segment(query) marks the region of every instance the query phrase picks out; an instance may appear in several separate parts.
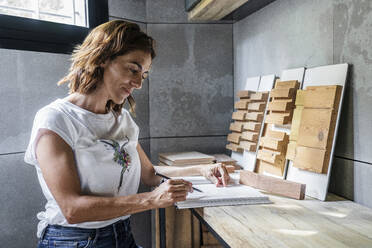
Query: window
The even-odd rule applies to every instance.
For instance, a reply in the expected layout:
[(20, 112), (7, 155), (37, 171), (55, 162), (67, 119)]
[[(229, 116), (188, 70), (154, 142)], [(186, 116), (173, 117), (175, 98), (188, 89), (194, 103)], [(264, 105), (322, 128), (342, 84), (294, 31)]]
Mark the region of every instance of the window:
[(0, 0), (0, 48), (50, 52), (59, 53), (70, 53), (76, 44), (81, 43), (88, 33), (90, 29), (108, 20), (108, 7), (107, 0)]

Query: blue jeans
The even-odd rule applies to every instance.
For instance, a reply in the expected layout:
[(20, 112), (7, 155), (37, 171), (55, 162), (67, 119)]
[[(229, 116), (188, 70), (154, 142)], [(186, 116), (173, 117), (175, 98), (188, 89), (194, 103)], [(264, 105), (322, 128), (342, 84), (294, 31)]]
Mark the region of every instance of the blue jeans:
[(38, 248), (49, 248), (53, 247), (68, 248), (117, 248), (138, 248), (135, 242), (131, 231), (129, 217), (128, 219), (119, 221), (106, 227), (95, 229), (88, 229), (73, 227), (65, 227), (57, 225), (49, 225), (44, 232), (38, 244)]

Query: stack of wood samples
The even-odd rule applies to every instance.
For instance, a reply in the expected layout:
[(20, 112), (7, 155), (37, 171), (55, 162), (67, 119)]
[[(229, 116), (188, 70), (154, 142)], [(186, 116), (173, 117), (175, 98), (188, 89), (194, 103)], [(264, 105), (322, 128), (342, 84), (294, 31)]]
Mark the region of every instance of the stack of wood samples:
[(291, 123), (296, 96), (296, 92), (300, 85), (298, 81), (294, 80), (290, 81), (281, 81), (277, 80), (274, 88), (270, 93), (270, 100), (268, 104), (264, 129), (260, 140), (255, 169), (255, 171), (261, 174), (268, 174), (283, 177), (286, 164), (286, 154), (289, 136), (283, 131), (272, 130), (272, 125), (283, 125)]
[(192, 152), (175, 152), (163, 153), (159, 153), (159, 165), (178, 166), (200, 165), (201, 164), (212, 164), (216, 158), (213, 156), (194, 151), (190, 151)]
[(305, 170), (311, 171), (317, 173), (327, 174), (332, 147), (337, 117), (342, 90), (342, 86), (338, 85), (328, 85), (324, 86), (308, 86), (305, 90), (300, 93), (300, 101), (296, 101), (296, 110), (298, 107), (300, 114), (296, 118), (301, 116), (300, 120), (296, 120), (297, 125), (293, 125), (291, 131), (292, 141), (289, 145), (288, 150), (290, 151), (286, 158), (293, 160), (293, 166)]
[(243, 152), (244, 150), (248, 151), (255, 152), (257, 147), (258, 137), (259, 135), (268, 97), (268, 92), (239, 91), (237, 95), (241, 99), (234, 104), (235, 111), (232, 116), (233, 121), (230, 126), (231, 133), (229, 134), (227, 139), (230, 143), (226, 145), (226, 148), (235, 152)]

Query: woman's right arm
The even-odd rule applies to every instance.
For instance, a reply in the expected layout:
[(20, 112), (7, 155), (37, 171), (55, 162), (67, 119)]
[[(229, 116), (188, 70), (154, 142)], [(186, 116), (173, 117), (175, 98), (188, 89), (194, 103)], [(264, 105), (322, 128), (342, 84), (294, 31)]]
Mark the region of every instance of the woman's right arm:
[(52, 131), (48, 130), (44, 130), (37, 142), (36, 151), (37, 159), (41, 169), (43, 177), (49, 189), (53, 195), (66, 219), (71, 224), (89, 221), (99, 221), (106, 220), (155, 208), (160, 208), (170, 206), (176, 202), (185, 200), (187, 192), (191, 191), (191, 186), (183, 180), (168, 180), (153, 191), (134, 195), (115, 197), (106, 197), (87, 195), (81, 194), (80, 183), (75, 163), (72, 149), (62, 138)]

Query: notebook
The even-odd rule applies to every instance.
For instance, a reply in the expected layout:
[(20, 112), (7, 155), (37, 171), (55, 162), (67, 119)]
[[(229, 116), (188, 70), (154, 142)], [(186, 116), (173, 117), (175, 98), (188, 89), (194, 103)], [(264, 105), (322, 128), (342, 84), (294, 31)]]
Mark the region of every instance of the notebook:
[(193, 183), (193, 187), (200, 189), (202, 193), (195, 191), (193, 193), (189, 193), (185, 201), (177, 202), (176, 205), (179, 209), (218, 206), (246, 205), (257, 204), (268, 204), (272, 203), (267, 196), (263, 195), (260, 191), (254, 188), (241, 184), (230, 184), (225, 187), (216, 187), (214, 184), (210, 183), (197, 184)]

